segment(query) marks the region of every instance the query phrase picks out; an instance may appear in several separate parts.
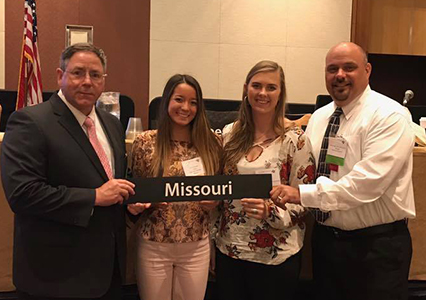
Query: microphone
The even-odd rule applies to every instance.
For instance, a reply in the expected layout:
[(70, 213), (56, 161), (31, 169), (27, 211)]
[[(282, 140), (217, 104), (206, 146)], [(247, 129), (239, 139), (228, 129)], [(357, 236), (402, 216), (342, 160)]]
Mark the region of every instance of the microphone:
[(403, 100), (402, 106), (406, 106), (409, 101), (414, 97), (414, 92), (411, 90), (407, 90), (405, 93)]

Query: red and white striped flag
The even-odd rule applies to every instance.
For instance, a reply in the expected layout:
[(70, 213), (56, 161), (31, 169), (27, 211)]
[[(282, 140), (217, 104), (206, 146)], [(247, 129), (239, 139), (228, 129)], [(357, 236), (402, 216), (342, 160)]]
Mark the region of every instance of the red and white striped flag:
[(42, 93), (41, 71), (39, 57), (37, 38), (38, 40), (37, 28), (36, 5), (35, 0), (25, 0), (24, 31), (22, 55), (21, 59), (16, 109), (19, 109), (23, 107), (37, 104), (43, 102)]

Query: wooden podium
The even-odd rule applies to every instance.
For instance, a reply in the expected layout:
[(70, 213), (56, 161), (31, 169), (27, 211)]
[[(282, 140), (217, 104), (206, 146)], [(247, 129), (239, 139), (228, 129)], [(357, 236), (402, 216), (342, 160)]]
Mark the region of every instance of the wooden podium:
[(408, 225), (411, 234), (413, 247), (413, 254), (411, 263), (409, 280), (426, 280), (426, 261), (424, 258), (424, 254), (426, 250), (426, 186), (425, 182), (426, 174), (426, 147), (416, 147), (413, 152), (413, 182), (416, 211), (416, 218), (409, 221)]
[[(16, 290), (12, 283), (12, 260), (13, 238), (13, 214), (5, 198), (5, 197), (2, 185), (0, 180), (0, 292), (4, 292)], [(3, 133), (0, 133), (0, 153), (1, 151), (1, 145), (3, 137)], [(1, 176), (1, 169), (0, 174)]]

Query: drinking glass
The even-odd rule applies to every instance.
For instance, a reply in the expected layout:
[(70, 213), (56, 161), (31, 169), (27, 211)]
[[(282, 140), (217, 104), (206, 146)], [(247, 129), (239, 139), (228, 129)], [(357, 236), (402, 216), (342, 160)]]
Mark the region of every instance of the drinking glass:
[(143, 130), (142, 125), (141, 118), (131, 117), (129, 119), (127, 128), (126, 133), (126, 139), (134, 140), (138, 134), (142, 132)]
[(97, 107), (105, 111), (110, 113), (119, 119), (120, 119), (120, 108), (119, 99), (120, 93), (118, 92), (103, 92), (99, 98), (97, 102)]

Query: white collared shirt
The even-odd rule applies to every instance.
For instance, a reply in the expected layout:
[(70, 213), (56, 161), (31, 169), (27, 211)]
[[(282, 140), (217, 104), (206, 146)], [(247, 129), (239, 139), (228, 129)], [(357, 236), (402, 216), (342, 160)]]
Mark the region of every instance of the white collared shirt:
[[(115, 174), (115, 167), (112, 147), (111, 147), (103, 127), (97, 116), (96, 111), (94, 105), (91, 111), (88, 116), (94, 121), (97, 137), (104, 150), (110, 164), (113, 175)], [(61, 90), (59, 90), (58, 95), (67, 106), (75, 117), (87, 136), (87, 128), (83, 125), (87, 117), (87, 116), (80, 111), (68, 102), (63, 94)]]
[[(345, 157), (344, 166), (339, 166), (338, 171), (331, 171), (330, 178), (321, 176), (317, 179), (316, 184), (300, 185), (301, 201), (303, 206), (319, 208), (325, 211), (331, 211), (331, 217), (323, 224), (346, 230), (352, 230), (392, 222), (406, 218), (415, 218), (415, 210), (412, 177), (414, 135), (410, 127), (411, 117), (399, 103), (387, 97), (372, 90), (368, 86), (359, 98), (342, 108), (344, 113), (340, 119), (340, 127), (336, 136), (342, 137), (346, 140), (348, 145)], [(313, 113), (309, 123), (306, 132), (311, 141), (316, 162), (318, 161), (322, 140), (330, 118), (337, 106), (333, 102)]]

